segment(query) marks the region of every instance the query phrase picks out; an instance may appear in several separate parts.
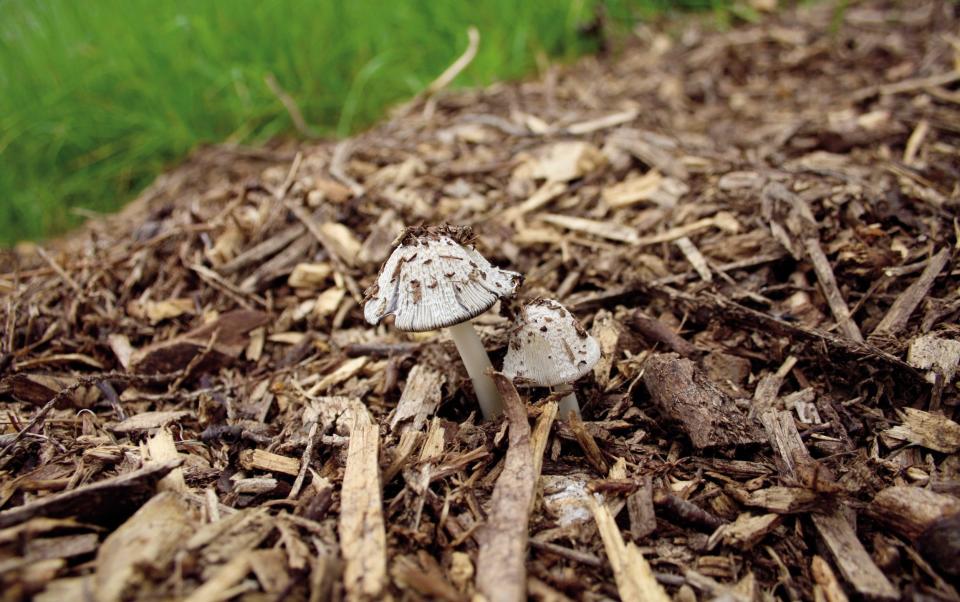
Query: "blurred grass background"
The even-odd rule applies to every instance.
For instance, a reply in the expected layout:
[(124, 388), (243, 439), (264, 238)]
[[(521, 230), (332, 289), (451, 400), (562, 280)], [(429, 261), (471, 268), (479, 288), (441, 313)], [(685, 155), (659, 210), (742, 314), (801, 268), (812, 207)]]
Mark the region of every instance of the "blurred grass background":
[(627, 23), (675, 9), (713, 10), (721, 21), (727, 18), (729, 0), (480, 0), (470, 3), (451, 0), (323, 0), (316, 2), (277, 0), (89, 0), (0, 0), (0, 246), (61, 233), (80, 220), (75, 207), (97, 212), (113, 211), (200, 144), (226, 141), (247, 144), (296, 134), (287, 111), (265, 80), (270, 74), (293, 99), (319, 136), (343, 136), (370, 125), (387, 107), (422, 90), (466, 48), (466, 27), (476, 25), (482, 34), (479, 55), (454, 84), (468, 87), (531, 74), (540, 56), (563, 61), (596, 49), (597, 40), (581, 33), (601, 5), (609, 23)]

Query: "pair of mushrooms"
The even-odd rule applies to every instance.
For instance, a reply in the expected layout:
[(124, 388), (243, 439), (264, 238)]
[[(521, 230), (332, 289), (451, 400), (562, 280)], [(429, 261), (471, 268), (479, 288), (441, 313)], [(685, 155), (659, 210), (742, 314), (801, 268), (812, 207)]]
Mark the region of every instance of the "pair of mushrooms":
[[(503, 413), (502, 399), (487, 372), (493, 366), (470, 320), (488, 310), (501, 298), (514, 295), (522, 279), (520, 274), (494, 267), (473, 248), (470, 228), (442, 226), (432, 228), (410, 228), (400, 237), (393, 252), (381, 268), (377, 281), (368, 291), (364, 307), (364, 318), (374, 326), (388, 315), (394, 315), (394, 326), (401, 331), (426, 331), (447, 327), (474, 386), (484, 420), (494, 419)], [(579, 415), (579, 406), (571, 384), (589, 371), (600, 358), (599, 345), (564, 307), (555, 301), (540, 299), (523, 306), (516, 314), (502, 373), (517, 382), (550, 387), (566, 394), (560, 402), (560, 415), (566, 418), (571, 410)]]

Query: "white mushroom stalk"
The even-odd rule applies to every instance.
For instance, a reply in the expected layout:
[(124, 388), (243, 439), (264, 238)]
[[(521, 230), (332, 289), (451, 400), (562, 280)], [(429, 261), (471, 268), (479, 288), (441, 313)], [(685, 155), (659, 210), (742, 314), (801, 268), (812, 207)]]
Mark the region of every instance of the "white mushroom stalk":
[(493, 419), (503, 413), (502, 401), (492, 380), (486, 373), (492, 364), (470, 320), (488, 310), (502, 297), (513, 295), (521, 279), (519, 274), (494, 267), (470, 245), (471, 235), (469, 228), (443, 227), (409, 229), (401, 236), (395, 249), (382, 267), (376, 283), (368, 291), (364, 306), (365, 320), (375, 325), (388, 315), (395, 315), (394, 325), (401, 331), (425, 331), (448, 328), (475, 389), (484, 419)]
[(580, 407), (572, 384), (592, 369), (600, 357), (600, 348), (596, 340), (586, 332), (573, 315), (557, 301), (541, 299), (527, 304), (518, 312), (504, 361), (503, 374), (519, 383), (525, 382), (541, 386), (554, 387), (556, 392), (565, 394), (560, 401), (559, 410), (561, 418), (567, 418), (571, 411), (580, 417)]

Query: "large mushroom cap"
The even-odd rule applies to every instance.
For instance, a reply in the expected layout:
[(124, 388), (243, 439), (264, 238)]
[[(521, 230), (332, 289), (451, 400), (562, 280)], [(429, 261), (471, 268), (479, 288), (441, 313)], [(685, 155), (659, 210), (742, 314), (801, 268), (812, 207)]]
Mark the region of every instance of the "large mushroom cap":
[(542, 386), (552, 386), (576, 381), (592, 369), (600, 357), (600, 348), (596, 340), (586, 332), (573, 315), (559, 303), (553, 300), (541, 299), (524, 306), (517, 316), (517, 325), (510, 339), (504, 362), (503, 372), (507, 377), (520, 381), (525, 381)]
[(470, 245), (471, 235), (469, 228), (445, 227), (409, 229), (401, 238), (399, 243), (382, 267), (376, 283), (368, 290), (364, 308), (364, 318), (374, 326), (389, 314), (395, 315), (395, 326), (401, 331), (428, 331), (464, 322), (488, 310), (500, 298), (514, 293), (521, 279), (520, 274), (495, 268)]

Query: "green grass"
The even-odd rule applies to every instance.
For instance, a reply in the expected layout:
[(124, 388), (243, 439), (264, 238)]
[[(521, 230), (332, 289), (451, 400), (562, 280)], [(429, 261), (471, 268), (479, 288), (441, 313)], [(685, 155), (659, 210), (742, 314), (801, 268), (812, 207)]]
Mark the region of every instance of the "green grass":
[[(72, 207), (101, 212), (114, 210), (200, 144), (225, 141), (250, 143), (296, 134), (286, 109), (264, 80), (270, 73), (293, 98), (318, 136), (343, 136), (371, 124), (385, 108), (420, 91), (464, 50), (468, 25), (476, 25), (482, 34), (479, 55), (455, 83), (468, 86), (525, 76), (534, 71), (539, 55), (565, 60), (593, 49), (593, 41), (577, 34), (579, 26), (591, 20), (597, 0), (478, 0), (318, 0), (314, 2), (277, 0), (0, 0), (0, 245), (61, 233), (79, 220)], [(674, 6), (715, 9), (720, 0), (605, 0), (614, 21), (652, 14)]]

